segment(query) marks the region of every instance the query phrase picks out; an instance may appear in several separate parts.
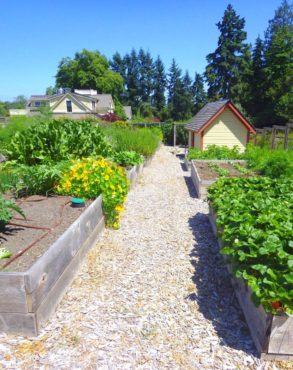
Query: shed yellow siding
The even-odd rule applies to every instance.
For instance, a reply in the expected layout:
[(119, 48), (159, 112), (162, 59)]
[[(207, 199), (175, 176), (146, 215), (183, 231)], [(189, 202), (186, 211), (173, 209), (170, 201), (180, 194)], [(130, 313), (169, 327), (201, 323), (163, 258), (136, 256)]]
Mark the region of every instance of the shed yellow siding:
[(206, 149), (208, 145), (214, 144), (217, 145), (225, 145), (229, 147), (238, 146), (241, 151), (244, 151), (247, 141), (247, 129), (236, 116), (232, 113), (230, 109), (226, 108), (210, 125), (207, 129), (204, 130), (203, 149)]
[(54, 108), (53, 113), (67, 113), (67, 107), (66, 102), (67, 100), (71, 100), (72, 104), (72, 112), (75, 113), (83, 113), (86, 111), (83, 109), (78, 105), (77, 105), (75, 101), (68, 98), (69, 99), (64, 99)]

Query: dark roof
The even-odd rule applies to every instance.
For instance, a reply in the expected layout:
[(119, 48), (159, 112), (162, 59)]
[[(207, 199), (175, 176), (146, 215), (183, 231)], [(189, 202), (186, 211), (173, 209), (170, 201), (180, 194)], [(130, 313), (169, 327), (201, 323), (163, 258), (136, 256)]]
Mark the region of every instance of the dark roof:
[(214, 102), (208, 103), (193, 117), (191, 122), (185, 126), (187, 130), (199, 131), (216, 113), (224, 106), (230, 101), (228, 100), (221, 100)]

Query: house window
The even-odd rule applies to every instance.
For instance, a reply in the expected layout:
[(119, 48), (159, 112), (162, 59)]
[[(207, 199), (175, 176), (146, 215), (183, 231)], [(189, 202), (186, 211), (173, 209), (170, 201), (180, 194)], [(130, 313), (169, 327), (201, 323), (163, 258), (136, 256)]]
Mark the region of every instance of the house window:
[(66, 103), (67, 108), (67, 112), (72, 112), (72, 102), (69, 100), (67, 100)]
[(96, 102), (94, 101), (92, 101), (92, 110), (95, 110), (96, 108)]
[(41, 104), (40, 101), (35, 101), (34, 106), (36, 107), (40, 107)]

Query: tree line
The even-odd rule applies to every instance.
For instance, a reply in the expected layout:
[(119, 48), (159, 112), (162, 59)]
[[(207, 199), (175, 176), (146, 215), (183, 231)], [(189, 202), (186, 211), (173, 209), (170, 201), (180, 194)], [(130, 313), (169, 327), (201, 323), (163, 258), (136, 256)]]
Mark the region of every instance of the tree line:
[(221, 20), (217, 25), (219, 32), (218, 44), (215, 51), (207, 55), (207, 64), (203, 74), (196, 73), (191, 77), (188, 71), (183, 72), (174, 59), (167, 70), (159, 55), (155, 58), (147, 51), (142, 48), (138, 50), (133, 49), (124, 55), (116, 52), (110, 60), (97, 51), (82, 50), (76, 53), (74, 58), (63, 58), (58, 65), (56, 76), (56, 85), (47, 89), (47, 94), (52, 94), (57, 87), (96, 89), (100, 93), (112, 93), (118, 115), (123, 115), (122, 105), (130, 105), (134, 113), (140, 117), (157, 117), (164, 121), (169, 119), (179, 121), (187, 120), (199, 111), (206, 102), (221, 99), (231, 99), (257, 127), (286, 122), (292, 119), (293, 114), (293, 6), (287, 0), (283, 0), (269, 23), (263, 39), (259, 36), (253, 45), (247, 44), (247, 34), (245, 30), (245, 19), (238, 15), (232, 5), (228, 5)]
[(207, 63), (205, 71), (202, 75), (198, 73), (192, 78), (187, 71), (183, 73), (174, 58), (170, 67), (167, 71), (160, 57), (153, 58), (149, 51), (142, 49), (134, 50), (122, 56), (119, 52), (115, 53), (110, 62), (98, 52), (92, 52), (85, 50), (76, 54), (74, 59), (66, 58), (60, 62), (56, 77), (56, 85), (61, 87), (82, 88), (96, 88), (100, 92), (108, 92), (112, 93), (116, 101), (126, 105), (131, 105), (134, 113), (144, 117), (158, 117), (162, 120), (187, 120), (199, 110), (206, 102), (221, 99), (231, 99), (257, 127), (288, 121), (293, 118), (293, 6), (284, 0), (276, 11), (274, 17), (269, 23), (263, 39), (258, 37), (253, 46), (247, 43), (247, 34), (245, 30), (245, 19), (238, 15), (232, 5), (228, 5), (221, 20), (217, 25), (219, 32), (218, 44), (215, 51), (207, 55)]

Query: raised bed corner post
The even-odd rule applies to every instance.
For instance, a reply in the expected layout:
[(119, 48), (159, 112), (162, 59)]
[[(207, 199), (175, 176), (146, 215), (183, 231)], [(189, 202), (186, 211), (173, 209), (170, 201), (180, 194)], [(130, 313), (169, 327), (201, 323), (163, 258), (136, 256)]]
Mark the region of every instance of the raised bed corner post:
[(173, 145), (175, 148), (176, 144), (176, 136), (177, 132), (176, 127), (176, 123), (173, 123)]

